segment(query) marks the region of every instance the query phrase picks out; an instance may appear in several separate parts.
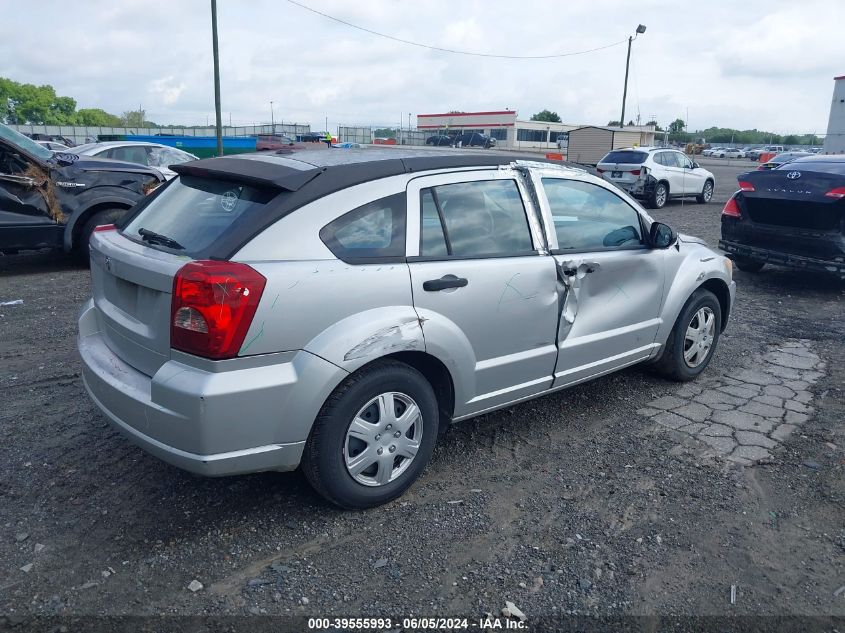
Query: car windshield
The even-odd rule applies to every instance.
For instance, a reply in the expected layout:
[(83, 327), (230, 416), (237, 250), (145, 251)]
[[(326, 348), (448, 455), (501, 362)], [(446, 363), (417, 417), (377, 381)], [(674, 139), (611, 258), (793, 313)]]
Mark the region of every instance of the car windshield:
[(845, 161), (821, 161), (817, 160), (807, 161), (802, 160), (790, 162), (788, 166), (785, 164), (778, 167), (777, 169), (782, 169), (797, 170), (832, 174), (839, 175), (845, 175)]
[(53, 155), (52, 151), (4, 124), (0, 123), (0, 139), (10, 144), (35, 157), (45, 161), (51, 159)]
[(647, 159), (648, 155), (647, 153), (636, 151), (612, 151), (605, 156), (600, 162), (605, 163), (615, 163), (642, 164)]

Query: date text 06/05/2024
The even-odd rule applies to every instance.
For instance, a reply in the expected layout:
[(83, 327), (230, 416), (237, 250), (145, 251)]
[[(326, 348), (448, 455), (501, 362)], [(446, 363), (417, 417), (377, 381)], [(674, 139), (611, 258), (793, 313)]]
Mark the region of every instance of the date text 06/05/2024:
[(527, 628), (527, 621), (506, 618), (486, 617), (473, 620), (466, 618), (447, 618), (407, 617), (394, 620), (390, 618), (351, 618), (308, 618), (308, 630), (383, 630), (393, 628), (394, 624), (400, 624), (404, 630), (465, 630), (469, 629), (486, 630), (519, 630)]

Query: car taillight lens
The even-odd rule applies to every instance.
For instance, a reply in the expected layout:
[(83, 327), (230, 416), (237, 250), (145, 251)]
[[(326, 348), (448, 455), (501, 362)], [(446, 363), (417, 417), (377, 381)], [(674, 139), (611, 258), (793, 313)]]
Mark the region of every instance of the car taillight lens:
[(755, 190), (754, 185), (746, 181), (739, 181), (739, 190), (745, 192), (754, 192)]
[(171, 348), (215, 360), (236, 357), (241, 347), (254, 316), (267, 280), (248, 265), (235, 262), (195, 261), (187, 264), (178, 271), (174, 279), (171, 309)]
[(106, 231), (111, 231), (116, 230), (116, 228), (115, 224), (106, 224), (102, 225), (99, 225), (94, 227), (93, 231), (95, 232)]
[(839, 187), (831, 190), (824, 195), (827, 197), (838, 199), (845, 198), (845, 187)]
[(635, 170), (631, 170), (631, 172), (630, 172), (632, 175), (639, 176), (641, 172), (640, 168)]
[(603, 169), (597, 168), (596, 170), (598, 174), (600, 174), (604, 173), (605, 170)]
[(722, 211), (722, 215), (738, 218), (742, 216), (734, 195), (727, 202)]

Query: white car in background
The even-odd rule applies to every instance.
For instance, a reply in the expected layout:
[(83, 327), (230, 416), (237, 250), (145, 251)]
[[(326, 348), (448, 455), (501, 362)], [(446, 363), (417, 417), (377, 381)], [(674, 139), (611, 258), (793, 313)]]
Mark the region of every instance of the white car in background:
[(712, 197), (715, 186), (715, 177), (711, 172), (702, 168), (685, 154), (676, 150), (651, 147), (638, 147), (612, 150), (597, 165), (597, 173), (606, 180), (616, 185), (632, 196), (646, 202), (651, 208), (658, 209), (664, 207), (669, 198), (695, 197), (698, 202), (704, 204), (709, 202)]
[(158, 169), (168, 181), (176, 175), (168, 166), (199, 159), (194, 155), (162, 144), (134, 141), (113, 141), (87, 144), (75, 147), (68, 151), (74, 154), (101, 157), (149, 166)]
[(723, 150), (719, 154), (719, 158), (746, 158), (746, 153), (742, 149), (736, 148), (728, 148)]
[(48, 141), (38, 140), (34, 142), (52, 151), (63, 152), (70, 151), (70, 148), (65, 144), (53, 141)]

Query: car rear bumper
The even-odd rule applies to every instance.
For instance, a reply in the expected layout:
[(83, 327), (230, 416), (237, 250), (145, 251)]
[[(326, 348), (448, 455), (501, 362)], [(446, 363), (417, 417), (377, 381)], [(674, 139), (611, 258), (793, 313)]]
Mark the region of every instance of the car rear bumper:
[(206, 476), (218, 476), (270, 470), (283, 471), (295, 469), (299, 464), (311, 426), (325, 398), (343, 371), (327, 361), (303, 351), (206, 363), (210, 368), (199, 368), (173, 358), (160, 367), (152, 377), (143, 374), (117, 356), (108, 346), (97, 325), (96, 308), (90, 300), (82, 310), (79, 321), (78, 347), (82, 361), (84, 385), (93, 400), (115, 428), (152, 455), (183, 469)]
[(719, 240), (719, 247), (731, 255), (796, 268), (829, 273), (845, 276), (845, 261), (834, 261), (815, 258), (753, 246), (746, 245), (736, 242), (724, 240)]
[(604, 177), (605, 180), (613, 184), (635, 198), (642, 199), (649, 199), (653, 194), (657, 181), (653, 176), (649, 175), (647, 177), (638, 179), (634, 181), (620, 181), (615, 179)]

